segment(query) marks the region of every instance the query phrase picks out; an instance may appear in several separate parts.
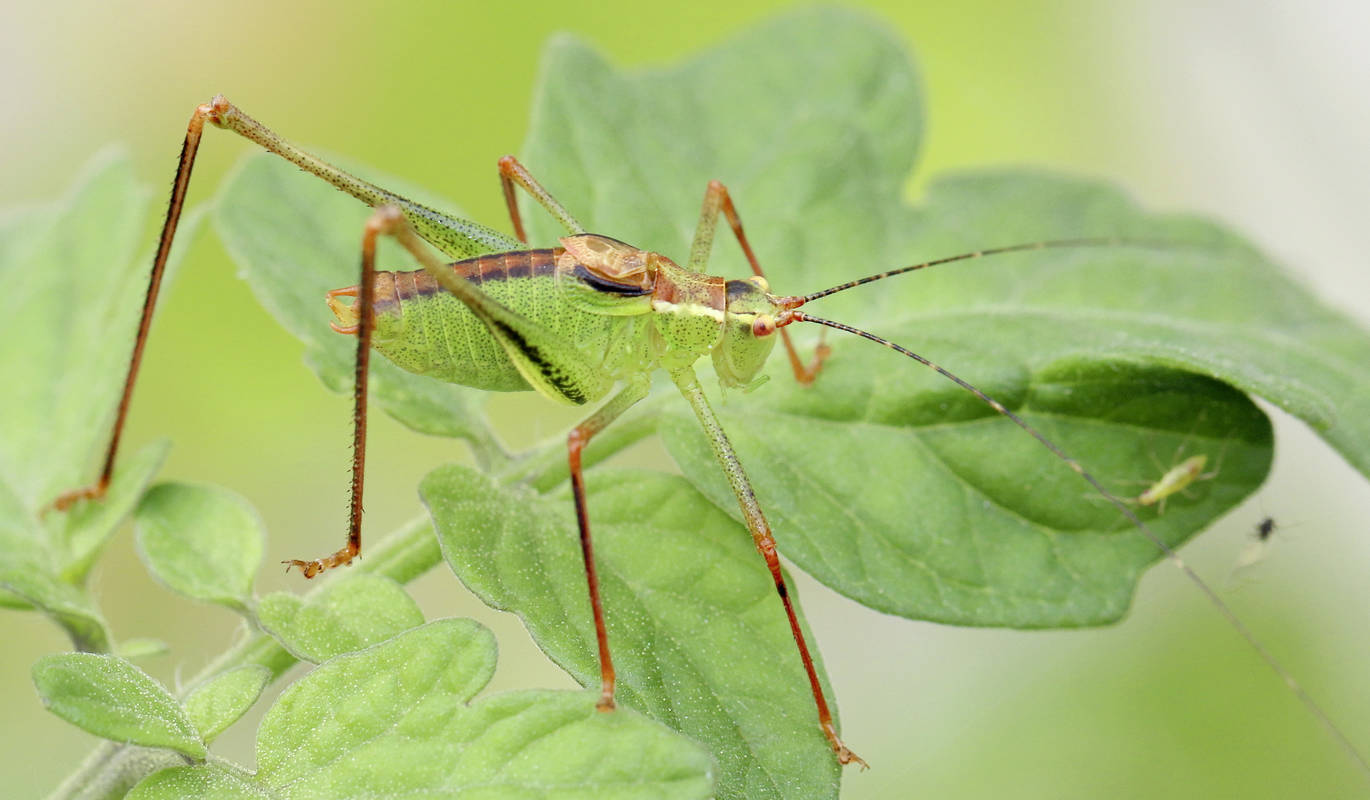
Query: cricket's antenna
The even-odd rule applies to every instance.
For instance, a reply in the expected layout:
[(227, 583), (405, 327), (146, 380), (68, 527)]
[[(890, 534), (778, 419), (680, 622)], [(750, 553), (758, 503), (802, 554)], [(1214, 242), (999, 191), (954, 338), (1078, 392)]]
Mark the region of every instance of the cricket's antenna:
[[(1124, 501), (1106, 488), (1078, 462), (1023, 419), (971, 384), (932, 361), (899, 345), (860, 329), (837, 322), (808, 315), (792, 308), (781, 312), (776, 322), (777, 328), (796, 322), (811, 322), (859, 336), (902, 354), (932, 369), (968, 391), (1029, 434), (1085, 480), (1126, 518), (1172, 562), (1206, 597), (1247, 643), (1343, 748), (1366, 775), (1370, 778), (1370, 763), (1323, 709), (1259, 641), (1235, 613), (1197, 573), (1163, 540), (1148, 527)], [(803, 302), (857, 285), (926, 266), (1013, 250), (1032, 249), (1049, 243), (983, 251), (899, 269), (846, 284), (800, 299)], [(1118, 240), (1072, 240), (1075, 247), (1078, 242), (1101, 243)]]
[(1120, 237), (1083, 237), (1069, 239), (1047, 240), (986, 249), (950, 256), (887, 271), (851, 281), (801, 297), (780, 298), (782, 308), (796, 308), (808, 302), (855, 287), (913, 271), (943, 264), (1015, 252), (1038, 250), (1095, 247), (1133, 246), (1166, 249), (1196, 246), (1172, 241), (1124, 238)]

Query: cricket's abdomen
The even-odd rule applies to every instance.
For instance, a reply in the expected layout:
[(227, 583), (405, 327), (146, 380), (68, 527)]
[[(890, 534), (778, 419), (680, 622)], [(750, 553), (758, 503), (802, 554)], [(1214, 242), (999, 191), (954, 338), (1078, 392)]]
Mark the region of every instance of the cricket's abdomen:
[[(462, 301), (442, 288), (422, 269), (413, 271), (377, 271), (375, 285), (373, 347), (403, 369), (449, 382), (489, 391), (518, 391), (532, 389), (487, 327)], [(562, 249), (539, 249), (481, 256), (451, 264), (452, 269), (500, 304), (576, 344), (596, 362), (603, 360), (607, 372), (616, 372), (613, 355), (624, 351), (623, 338), (630, 320), (595, 313), (567, 302), (557, 283), (557, 263)], [(330, 299), (330, 304), (346, 325), (345, 311), (351, 309)], [(353, 295), (354, 287), (334, 294)]]

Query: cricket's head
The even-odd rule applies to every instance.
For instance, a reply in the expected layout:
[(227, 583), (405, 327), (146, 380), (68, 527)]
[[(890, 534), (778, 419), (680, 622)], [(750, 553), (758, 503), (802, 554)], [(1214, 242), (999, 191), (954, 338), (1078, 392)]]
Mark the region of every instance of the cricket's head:
[(768, 291), (769, 287), (764, 277), (756, 276), (751, 278), (726, 281), (726, 304), (721, 342), (713, 349), (713, 359), (717, 375), (724, 386), (747, 388), (758, 384), (758, 376), (776, 342), (776, 320), (780, 308)]

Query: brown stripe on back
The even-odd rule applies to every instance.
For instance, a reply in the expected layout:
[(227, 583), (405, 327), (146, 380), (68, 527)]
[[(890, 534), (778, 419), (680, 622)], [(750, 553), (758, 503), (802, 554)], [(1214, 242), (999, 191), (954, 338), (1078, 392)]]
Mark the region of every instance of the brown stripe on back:
[[(449, 265), (458, 275), (478, 285), (486, 282), (549, 275), (555, 272), (556, 258), (564, 251), (558, 249), (541, 249), (485, 255), (456, 262)], [(394, 273), (397, 299), (406, 300), (416, 296), (430, 296), (441, 290), (435, 279), (423, 269)], [(378, 278), (389, 273), (377, 272)]]

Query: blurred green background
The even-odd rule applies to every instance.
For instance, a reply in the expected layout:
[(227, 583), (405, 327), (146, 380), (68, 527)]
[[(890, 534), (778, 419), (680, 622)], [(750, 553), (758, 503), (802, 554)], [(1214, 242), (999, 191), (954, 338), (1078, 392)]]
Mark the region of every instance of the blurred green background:
[[(1364, 223), (1370, 206), (1370, 58), (1356, 39), (1370, 18), (1364, 4), (1216, 3), (967, 2), (947, 3), (862, 3), (903, 35), (927, 83), (929, 130), (910, 198), (930, 174), (967, 165), (1022, 164), (1112, 178), (1158, 210), (1200, 210), (1236, 224), (1340, 307), (1370, 321), (1370, 235)], [(624, 65), (659, 65), (692, 52), (782, 8), (749, 0), (659, 5), (608, 0), (581, 8), (569, 4), (240, 2), (218, 4), (147, 1), (4, 5), (0, 18), (0, 128), (6, 205), (51, 200), (102, 145), (123, 143), (146, 182), (167, 185), (189, 112), (218, 91), (296, 142), (337, 152), (431, 187), (489, 225), (506, 226), (494, 160), (521, 146), (541, 42), (555, 30), (577, 31)], [(874, 766), (868, 773), (847, 772), (845, 798), (1348, 797), (1370, 793), (1364, 777), (1191, 587), (1163, 565), (1143, 580), (1133, 616), (1112, 630), (1055, 633), (955, 630), (879, 616), (804, 580), (800, 591), (839, 698), (846, 740)], [(327, 394), (300, 362), (300, 349), (252, 300), (211, 232), (202, 232), (155, 325), (126, 447), (168, 436), (175, 445), (162, 477), (222, 483), (252, 500), (272, 531), (270, 559), (318, 552), (343, 531), (348, 460), (349, 400)], [(1364, 750), (1370, 748), (1370, 651), (1366, 481), (1297, 424), (1279, 417), (1276, 469), (1266, 490), (1185, 552)], [(68, 646), (56, 629), (37, 616), (0, 611), (0, 700), (6, 727), (0, 765), (8, 797), (40, 796), (76, 764), (95, 739), (42, 711), (27, 675), (34, 658)], [(115, 538), (93, 581), (118, 635), (165, 637), (174, 650), (145, 666), (168, 684), (194, 672), (235, 635), (235, 618), (174, 596), (145, 576), (126, 531)], [(432, 466), (463, 456), (459, 444), (417, 436), (384, 419), (372, 427), (367, 529), (379, 533), (421, 512), (414, 485)], [(429, 616), (473, 615), (495, 628), (503, 655), (494, 688), (570, 685), (533, 647), (516, 621), (478, 606), (444, 570), (415, 585)], [(517, 444), (561, 432), (572, 418), (532, 397), (500, 397), (508, 437)], [(211, 131), (201, 151), (192, 201), (203, 198), (248, 145)], [(1257, 520), (1269, 513), (1283, 525), (1271, 557), (1230, 586), (1226, 576)], [(221, 739), (215, 749), (250, 763), (254, 716)], [(300, 586), (267, 568), (259, 590)], [(639, 460), (661, 457), (650, 445), (631, 454)]]

